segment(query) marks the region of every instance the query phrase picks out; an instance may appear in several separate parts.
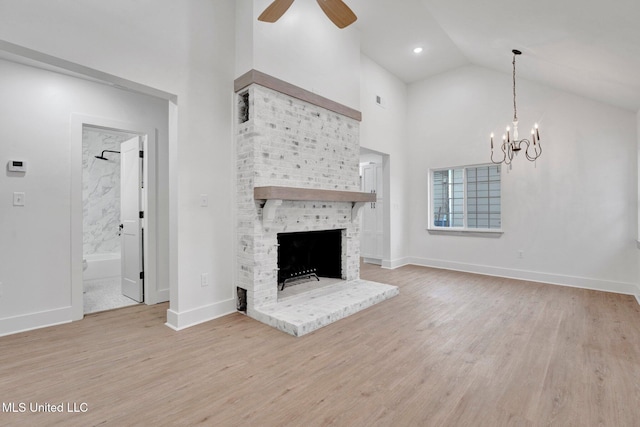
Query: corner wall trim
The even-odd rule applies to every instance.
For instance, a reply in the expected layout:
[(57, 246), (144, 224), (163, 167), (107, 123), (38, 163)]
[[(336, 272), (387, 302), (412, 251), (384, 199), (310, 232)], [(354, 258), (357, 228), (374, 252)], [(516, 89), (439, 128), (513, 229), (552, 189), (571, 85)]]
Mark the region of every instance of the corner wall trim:
[(223, 301), (217, 303), (196, 308), (195, 309), (183, 312), (179, 312), (169, 309), (167, 311), (167, 321), (165, 325), (173, 330), (178, 331), (236, 312), (236, 302), (234, 298)]
[(251, 70), (234, 80), (234, 90), (236, 93), (252, 84), (256, 84), (290, 96), (348, 117), (358, 121), (362, 121), (362, 113), (356, 110), (292, 84), (256, 70)]
[(18, 45), (0, 39), (0, 50), (15, 55), (45, 64), (53, 66), (63, 70), (93, 78), (121, 89), (129, 89), (146, 95), (177, 102), (177, 96), (173, 94), (139, 83), (129, 80), (72, 62), (50, 55)]

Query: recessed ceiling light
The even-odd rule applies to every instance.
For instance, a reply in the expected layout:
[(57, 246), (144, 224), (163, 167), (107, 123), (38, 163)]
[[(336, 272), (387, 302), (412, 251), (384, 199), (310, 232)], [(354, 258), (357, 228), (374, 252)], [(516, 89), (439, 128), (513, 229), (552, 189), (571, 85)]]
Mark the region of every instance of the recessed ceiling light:
[(418, 54), (422, 52), (423, 50), (423, 48), (421, 47), (417, 47), (413, 49), (413, 52), (416, 54)]

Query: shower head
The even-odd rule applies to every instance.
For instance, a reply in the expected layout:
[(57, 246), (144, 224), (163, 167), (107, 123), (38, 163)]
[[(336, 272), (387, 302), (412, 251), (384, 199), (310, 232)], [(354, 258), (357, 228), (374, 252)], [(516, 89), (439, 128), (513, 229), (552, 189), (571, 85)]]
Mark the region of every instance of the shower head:
[(100, 156), (94, 156), (95, 158), (103, 160), (109, 160), (108, 158), (104, 157), (104, 153), (107, 152), (116, 153), (120, 154), (120, 151), (108, 150), (103, 150)]

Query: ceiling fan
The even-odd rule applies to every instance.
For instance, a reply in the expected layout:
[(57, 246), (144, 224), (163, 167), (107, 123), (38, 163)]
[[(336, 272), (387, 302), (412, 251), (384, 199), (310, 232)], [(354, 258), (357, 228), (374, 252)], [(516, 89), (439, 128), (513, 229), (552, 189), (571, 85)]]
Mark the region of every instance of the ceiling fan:
[[(339, 28), (344, 28), (356, 21), (357, 17), (349, 7), (341, 0), (316, 0), (323, 11), (332, 22)], [(277, 21), (288, 9), (295, 0), (274, 0), (262, 13), (258, 18), (259, 21), (272, 23)]]

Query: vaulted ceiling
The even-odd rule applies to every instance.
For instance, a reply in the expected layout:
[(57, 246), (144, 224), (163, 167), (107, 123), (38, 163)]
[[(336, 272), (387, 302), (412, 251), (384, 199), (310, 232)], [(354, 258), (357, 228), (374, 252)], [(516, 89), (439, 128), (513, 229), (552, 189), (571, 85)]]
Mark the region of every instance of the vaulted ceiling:
[[(412, 83), (461, 66), (473, 64), (506, 73), (511, 73), (511, 49), (520, 49), (524, 54), (518, 58), (518, 76), (633, 111), (640, 111), (640, 0), (392, 0), (344, 0), (359, 18), (352, 26), (360, 31), (362, 52), (407, 83)], [(417, 56), (412, 50), (419, 45), (425, 50)]]
[[(507, 73), (511, 72), (511, 49), (519, 49), (524, 53), (518, 60), (518, 76), (633, 111), (640, 109), (640, 0), (538, 0), (534, 1), (514, 0), (345, 0), (359, 18), (355, 25), (361, 33), (362, 52), (407, 83), (412, 83), (463, 65), (474, 64)], [(425, 50), (418, 56), (411, 51), (415, 46), (422, 46)]]

